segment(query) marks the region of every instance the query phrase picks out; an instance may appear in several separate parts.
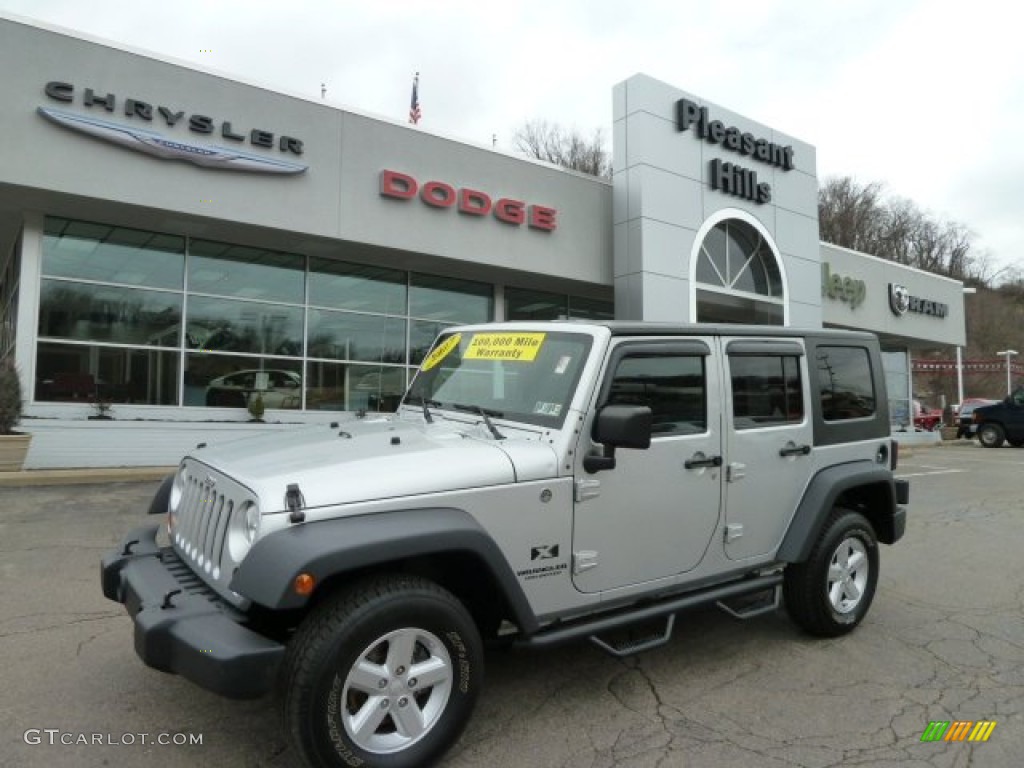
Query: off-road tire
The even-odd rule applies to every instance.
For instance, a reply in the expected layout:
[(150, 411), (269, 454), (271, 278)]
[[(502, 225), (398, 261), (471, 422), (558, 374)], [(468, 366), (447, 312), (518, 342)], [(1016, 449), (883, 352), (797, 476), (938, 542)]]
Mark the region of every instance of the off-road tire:
[[(434, 583), (418, 577), (398, 574), (372, 576), (325, 600), (309, 614), (292, 638), (278, 683), (286, 732), (293, 748), (313, 767), (360, 766), (367, 768), (410, 768), (431, 765), (458, 738), (469, 718), (482, 685), (483, 661), (481, 638), (469, 613), (453, 595)], [(398, 724), (410, 712), (419, 714), (425, 724), (420, 735), (404, 733)], [(384, 710), (383, 719), (360, 734), (354, 730), (360, 716), (370, 717)], [(424, 680), (413, 679), (418, 669)]]
[(1000, 425), (992, 423), (987, 423), (979, 426), (976, 435), (981, 445), (987, 448), (998, 448), (1002, 446), (1005, 439), (1005, 435), (1004, 431)]
[[(868, 520), (859, 513), (843, 508), (835, 508), (824, 526), (806, 562), (791, 564), (785, 569), (783, 591), (786, 608), (793, 621), (808, 633), (824, 637), (835, 637), (848, 633), (858, 625), (867, 613), (876, 589), (879, 566), (878, 547), (875, 534)], [(860, 595), (854, 599), (854, 590)]]

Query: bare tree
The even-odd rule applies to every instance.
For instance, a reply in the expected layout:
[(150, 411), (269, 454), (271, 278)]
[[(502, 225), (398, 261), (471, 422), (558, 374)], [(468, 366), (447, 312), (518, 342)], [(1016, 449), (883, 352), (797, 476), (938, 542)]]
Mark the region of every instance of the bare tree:
[(520, 152), (530, 157), (552, 163), (573, 170), (593, 175), (606, 177), (610, 175), (610, 164), (601, 129), (596, 130), (590, 139), (575, 129), (568, 130), (558, 125), (541, 120), (527, 122), (515, 131), (513, 138), (514, 146)]
[(862, 184), (849, 177), (827, 179), (819, 189), (819, 231), (822, 240), (907, 265), (977, 284), (988, 284), (991, 276), (988, 256), (973, 249), (973, 233), (963, 224), (934, 217), (909, 199), (885, 195), (885, 186), (878, 182)]

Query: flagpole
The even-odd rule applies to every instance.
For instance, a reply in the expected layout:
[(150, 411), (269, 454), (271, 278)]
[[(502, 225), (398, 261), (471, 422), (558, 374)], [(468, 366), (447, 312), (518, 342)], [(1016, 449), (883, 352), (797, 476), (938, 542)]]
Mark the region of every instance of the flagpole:
[(418, 94), (419, 76), (419, 72), (416, 72), (414, 76), (412, 90), (409, 115), (409, 123), (417, 125), (421, 117), (421, 113)]

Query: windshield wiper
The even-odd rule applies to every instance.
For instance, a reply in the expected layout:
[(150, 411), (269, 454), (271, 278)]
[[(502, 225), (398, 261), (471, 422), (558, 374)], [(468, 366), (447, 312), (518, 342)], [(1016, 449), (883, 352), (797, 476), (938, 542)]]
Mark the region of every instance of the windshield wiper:
[(483, 419), (489, 431), (496, 440), (502, 440), (506, 438), (499, 432), (491, 421), (490, 416), (497, 418), (501, 418), (504, 416), (503, 412), (491, 409), (486, 409), (478, 405), (473, 405), (454, 403), (452, 405), (456, 410), (475, 413), (479, 414)]
[(433, 418), (427, 406), (441, 407), (442, 403), (439, 401), (421, 397), (417, 395), (414, 395), (407, 398), (407, 402), (414, 402), (416, 398), (421, 401), (422, 410), (426, 423), (433, 423)]

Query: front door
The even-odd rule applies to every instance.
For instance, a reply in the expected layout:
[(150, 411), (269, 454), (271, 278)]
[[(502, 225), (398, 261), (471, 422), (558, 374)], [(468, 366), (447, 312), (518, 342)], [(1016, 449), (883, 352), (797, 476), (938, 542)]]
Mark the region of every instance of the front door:
[(781, 340), (729, 338), (722, 340), (726, 355), (726, 395), (727, 399), (725, 433), (726, 453), (724, 504), (726, 511), (726, 554), (730, 559), (739, 560), (766, 554), (776, 549), (811, 477), (813, 431), (808, 397), (809, 381), (803, 341), (791, 339)]
[(613, 348), (593, 413), (605, 404), (644, 405), (652, 409), (653, 433), (649, 450), (617, 449), (615, 468), (588, 475), (582, 467), (583, 455), (599, 448), (590, 440), (589, 423), (576, 452), (577, 501), (574, 514), (573, 547), (574, 584), (583, 592), (593, 593), (663, 579), (691, 570), (699, 564), (719, 526), (721, 491), (721, 447), (720, 374), (709, 355), (715, 340), (708, 338), (674, 342), (621, 342)]

